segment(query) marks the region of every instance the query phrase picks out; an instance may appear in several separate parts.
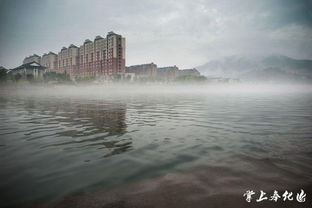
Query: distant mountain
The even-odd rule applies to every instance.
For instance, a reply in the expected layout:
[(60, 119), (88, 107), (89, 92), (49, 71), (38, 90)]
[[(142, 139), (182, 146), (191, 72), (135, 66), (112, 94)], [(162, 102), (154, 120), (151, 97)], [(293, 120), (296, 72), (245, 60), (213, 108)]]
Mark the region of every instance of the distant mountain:
[(196, 67), (203, 75), (215, 77), (238, 78), (242, 80), (255, 81), (279, 81), (312, 82), (312, 60), (300, 60), (291, 58), (286, 56), (278, 55), (273, 55), (271, 56), (234, 56), (226, 57), (219, 59), (213, 60), (203, 65)]

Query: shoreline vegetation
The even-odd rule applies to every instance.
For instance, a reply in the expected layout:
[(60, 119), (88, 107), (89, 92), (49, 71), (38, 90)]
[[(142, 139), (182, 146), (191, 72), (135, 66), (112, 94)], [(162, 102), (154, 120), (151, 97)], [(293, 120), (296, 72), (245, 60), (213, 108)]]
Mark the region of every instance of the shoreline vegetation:
[[(128, 76), (123, 77), (118, 74), (108, 79), (101, 78), (94, 75), (89, 75), (82, 77), (71, 78), (69, 74), (65, 73), (61, 73), (49, 72), (45, 73), (42, 78), (36, 80), (33, 76), (29, 75), (25, 77), (19, 74), (12, 76), (5, 72), (1, 71), (0, 74), (0, 85), (38, 85), (42, 84), (53, 85), (68, 85), (91, 84), (91, 85), (95, 84), (104, 85), (114, 83), (129, 83), (127, 84), (135, 83), (146, 84), (150, 83), (154, 84), (171, 83), (208, 83), (211, 81), (206, 77), (202, 75), (197, 76), (193, 75), (182, 75), (177, 77), (173, 79), (167, 79), (155, 77), (137, 77), (131, 80)], [(226, 82), (226, 80), (223, 81)]]
[(86, 75), (82, 76), (73, 76), (68, 73), (46, 72), (39, 74), (32, 71), (31, 73), (27, 72), (9, 73), (13, 70), (10, 71), (0, 66), (0, 85), (26, 86), (27, 85), (109, 85), (117, 83), (120, 84), (130, 84), (155, 85), (168, 84), (172, 85), (179, 84), (183, 85), (194, 84), (198, 85), (207, 84), (263, 84), (304, 85), (309, 85), (312, 83), (309, 76), (303, 76), (299, 79), (294, 79), (280, 75), (275, 75), (269, 74), (268, 76), (257, 79), (253, 78), (247, 78), (243, 76), (230, 76), (226, 77), (222, 76), (202, 75), (194, 68), (198, 73), (182, 73), (173, 75), (169, 73), (168, 74), (152, 75), (148, 73), (142, 74), (138, 73), (133, 73), (117, 74), (109, 76)]
[(171, 79), (148, 76), (138, 76), (133, 79), (119, 74), (106, 79), (92, 75), (88, 75), (83, 77), (77, 77), (74, 79), (67, 73), (45, 72), (41, 78), (35, 78), (31, 76), (24, 76), (17, 74), (13, 76), (5, 70), (0, 70), (0, 89), (7, 95), (12, 94), (22, 95), (61, 96), (65, 95), (70, 96), (91, 96), (95, 97), (99, 95), (119, 95), (124, 94), (140, 95), (145, 93), (150, 94), (170, 94), (174, 93), (201, 94), (221, 94), (226, 93), (233, 94), (246, 93), (261, 94), (265, 93), (272, 94), (284, 92), (287, 93), (311, 93), (311, 83), (307, 82), (300, 82), (254, 81), (226, 78), (218, 78), (208, 77), (201, 75), (181, 75)]

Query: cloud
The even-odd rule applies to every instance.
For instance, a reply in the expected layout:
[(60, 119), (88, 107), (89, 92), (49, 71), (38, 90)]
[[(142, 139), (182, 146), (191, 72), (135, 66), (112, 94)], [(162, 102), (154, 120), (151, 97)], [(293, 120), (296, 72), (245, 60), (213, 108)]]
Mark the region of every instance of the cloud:
[(139, 64), (153, 61), (159, 65), (177, 65), (183, 67), (192, 67), (203, 63), (210, 59), (228, 55), (257, 53), (261, 54), (270, 53), (279, 53), (299, 58), (312, 58), (311, 50), (312, 46), (310, 35), (312, 26), (311, 11), (311, 1), (299, 0), (295, 1), (289, 0), (264, 0), (260, 1), (240, 0), (225, 1), (203, 0), (135, 0), (129, 1), (123, 0), (107, 1), (93, 0), (88, 2), (80, 0), (53, 0), (44, 1), (32, 0), (19, 1), (15, 0), (9, 1), (1, 1), (0, 38), (1, 49), (0, 54), (0, 65), (5, 64), (9, 66), (18, 65), (24, 56), (34, 53), (43, 53), (50, 50), (57, 52), (63, 45), (76, 44), (81, 44), (84, 39), (94, 37), (99, 34), (104, 35), (112, 29), (126, 37), (127, 41), (127, 64)]

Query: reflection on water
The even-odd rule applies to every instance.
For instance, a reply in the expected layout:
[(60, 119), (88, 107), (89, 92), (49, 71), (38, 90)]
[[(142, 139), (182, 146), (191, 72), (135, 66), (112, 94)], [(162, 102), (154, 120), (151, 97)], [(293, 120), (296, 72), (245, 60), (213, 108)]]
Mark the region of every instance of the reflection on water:
[[(3, 97), (1, 100), (1, 127), (0, 131), (1, 145), (1, 160), (2, 170), (0, 174), (3, 178), (10, 179), (1, 183), (0, 188), (2, 195), (0, 204), (11, 203), (20, 199), (22, 201), (38, 197), (48, 197), (50, 193), (53, 196), (65, 193), (68, 191), (78, 190), (80, 186), (84, 186), (91, 181), (79, 182), (80, 177), (84, 177), (82, 172), (75, 177), (70, 176), (76, 171), (87, 168), (84, 163), (98, 163), (103, 158), (128, 151), (132, 149), (132, 138), (128, 135), (123, 136), (126, 132), (126, 125), (125, 121), (126, 113), (126, 104), (119, 102), (91, 101), (87, 100), (86, 101), (66, 99), (51, 99), (47, 98), (43, 99), (25, 98), (7, 98)], [(52, 191), (54, 185), (60, 190)], [(75, 183), (75, 188), (71, 187), (70, 183)]]
[[(29, 118), (18, 123), (41, 125), (39, 127), (34, 129), (28, 133), (24, 133), (27, 135), (27, 140), (42, 138), (42, 136), (36, 136), (41, 133), (43, 128), (46, 131), (54, 130), (54, 137), (68, 138), (59, 142), (55, 142), (43, 147), (43, 148), (51, 146), (64, 148), (68, 149), (73, 148), (90, 147), (94, 146), (98, 149), (111, 150), (103, 156), (107, 156), (120, 153), (131, 149), (131, 138), (120, 138), (126, 131), (125, 114), (126, 116), (126, 104), (122, 103), (114, 103), (99, 101), (89, 101), (83, 102), (72, 100), (69, 101), (59, 100), (37, 101), (33, 99), (25, 100), (24, 109), (27, 111)], [(56, 132), (55, 130), (55, 126), (61, 127)]]
[[(185, 176), (173, 178), (169, 183), (166, 178), (167, 189), (171, 183), (178, 186), (191, 181), (200, 189), (206, 189), (200, 194), (222, 193), (230, 187), (246, 187), (255, 186), (261, 188), (288, 187), (298, 185), (310, 185), (312, 180), (311, 164), (312, 160), (311, 142), (312, 134), (312, 95), (305, 93), (282, 93), (273, 95), (257, 94), (185, 94), (175, 93), (126, 95), (114, 96), (109, 95), (96, 97), (52, 96), (2, 95), (0, 101), (0, 156), (1, 168), (0, 177), (5, 180), (0, 181), (1, 204), (6, 205), (53, 199), (77, 192), (89, 192), (100, 189), (106, 190), (116, 186), (140, 181), (144, 179), (161, 177), (169, 173), (190, 170), (194, 170), (193, 175), (191, 171)], [(206, 167), (202, 169), (192, 169), (195, 167)], [(151, 190), (150, 186), (144, 188)]]
[[(97, 149), (106, 149), (111, 150), (105, 156), (125, 151), (131, 147), (131, 138), (120, 138), (126, 131), (125, 114), (126, 116), (126, 104), (120, 103), (98, 102), (100, 101), (90, 102), (83, 102), (71, 100), (37, 100), (30, 98), (31, 99), (9, 101), (5, 105), (13, 111), (3, 113), (10, 121), (15, 122), (12, 127), (8, 127), (9, 132), (2, 132), (1, 135), (13, 134), (15, 133), (24, 132), (24, 139), (27, 141), (39, 139), (45, 139), (46, 136), (53, 137), (53, 141), (46, 141), (46, 145), (42, 144), (41, 148), (56, 147), (58, 146), (65, 149), (88, 147), (96, 146)], [(15, 110), (14, 104), (23, 108)], [(23, 127), (25, 131), (19, 131), (19, 125)], [(9, 124), (3, 124), (7, 126)]]

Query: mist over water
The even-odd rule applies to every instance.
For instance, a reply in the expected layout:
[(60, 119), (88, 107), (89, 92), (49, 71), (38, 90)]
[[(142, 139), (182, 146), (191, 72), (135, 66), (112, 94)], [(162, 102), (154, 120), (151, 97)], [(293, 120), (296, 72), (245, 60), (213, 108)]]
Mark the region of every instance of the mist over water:
[[(232, 193), (238, 194), (243, 202), (242, 194), (249, 188), (270, 190), (277, 189), (298, 189), (312, 185), (312, 150), (312, 89), (310, 85), (265, 85), (237, 84), (215, 85), (122, 85), (113, 84), (108, 86), (40, 86), (26, 87), (22, 89), (4, 88), (0, 89), (0, 148), (1, 178), (6, 180), (0, 181), (1, 202), (4, 206), (26, 204), (36, 201), (43, 202), (78, 193), (96, 193), (103, 190), (110, 196), (108, 191), (117, 189), (120, 195), (127, 198), (130, 189), (138, 194), (130, 196), (132, 205), (138, 203), (139, 198), (152, 195), (157, 198), (161, 191), (160, 187), (169, 192), (173, 186), (179, 193), (176, 199), (189, 200), (184, 206), (196, 199), (200, 199), (204, 196)], [(151, 203), (162, 206), (160, 201)], [(113, 203), (114, 199), (110, 198), (107, 203)], [(84, 196), (84, 200), (88, 202), (88, 196)], [(104, 200), (110, 197), (103, 195)]]

